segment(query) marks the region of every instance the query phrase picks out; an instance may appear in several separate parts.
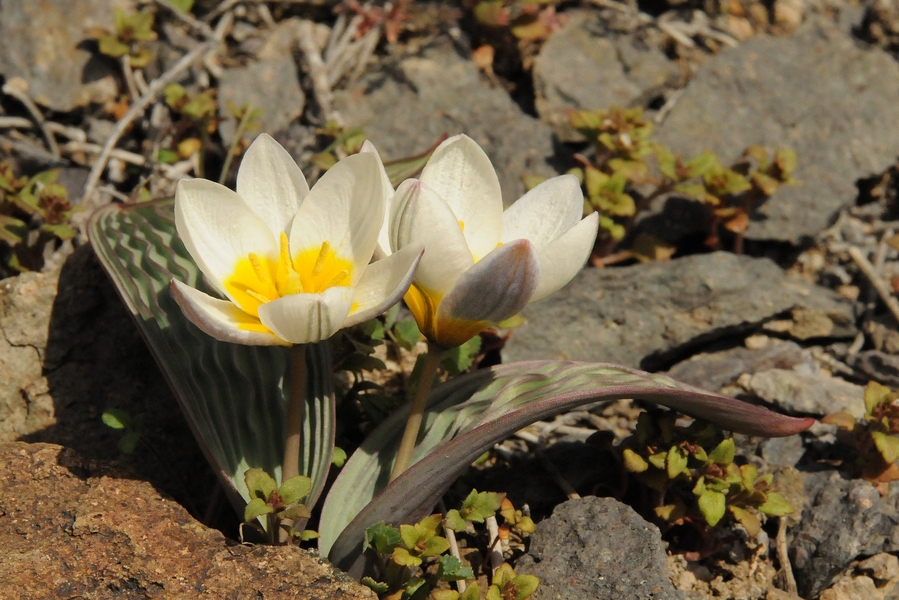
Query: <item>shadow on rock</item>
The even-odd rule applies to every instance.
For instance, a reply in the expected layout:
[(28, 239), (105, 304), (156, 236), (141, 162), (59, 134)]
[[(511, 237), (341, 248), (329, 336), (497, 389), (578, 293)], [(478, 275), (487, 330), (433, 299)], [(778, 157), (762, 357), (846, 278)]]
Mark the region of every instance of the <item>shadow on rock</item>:
[[(146, 480), (174, 498), (198, 518), (203, 518), (216, 485), (214, 476), (195, 441), (169, 388), (121, 301), (89, 247), (82, 247), (67, 260), (59, 275), (58, 292), (53, 302), (46, 348), (43, 354), (43, 372), (52, 402), (55, 424), (21, 435), (21, 441), (54, 443), (73, 449), (87, 461), (118, 459), (133, 477)], [(113, 408), (123, 411), (133, 418), (143, 415), (138, 445), (132, 454), (123, 454), (118, 447), (123, 432), (108, 428), (102, 421), (103, 411)], [(236, 522), (222, 503), (217, 526), (236, 536)], [(207, 515), (206, 521), (215, 516), (214, 512)]]

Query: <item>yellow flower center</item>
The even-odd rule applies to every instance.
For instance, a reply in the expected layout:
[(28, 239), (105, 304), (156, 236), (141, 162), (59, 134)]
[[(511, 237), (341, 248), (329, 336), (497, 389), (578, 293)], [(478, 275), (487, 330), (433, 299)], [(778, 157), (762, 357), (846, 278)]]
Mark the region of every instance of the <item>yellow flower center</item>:
[(456, 347), (464, 343), (485, 329), (491, 326), (491, 323), (483, 321), (472, 321), (461, 319), (441, 319), (437, 317), (438, 308), (443, 297), (413, 282), (403, 298), (413, 314), (420, 329), (427, 339), (441, 347), (447, 349)]
[(276, 259), (249, 253), (247, 257), (239, 260), (232, 275), (224, 281), (224, 287), (246, 313), (258, 317), (258, 309), (260, 305), (287, 295), (302, 293), (320, 293), (333, 286), (349, 286), (353, 270), (353, 263), (349, 260), (339, 257), (326, 240), (319, 248), (312, 248), (302, 251), (292, 259), (289, 251), (287, 234), (281, 232), (279, 254)]

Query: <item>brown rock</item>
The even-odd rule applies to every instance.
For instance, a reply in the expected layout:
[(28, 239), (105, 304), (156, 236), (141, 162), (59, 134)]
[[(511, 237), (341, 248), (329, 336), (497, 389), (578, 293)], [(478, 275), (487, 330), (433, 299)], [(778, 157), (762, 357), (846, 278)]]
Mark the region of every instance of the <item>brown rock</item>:
[(15, 443), (0, 444), (0, 556), (0, 578), (7, 598), (101, 598), (120, 595), (129, 598), (241, 598), (343, 600), (375, 598), (373, 594), (303, 549), (290, 547), (240, 545), (194, 520), (180, 505), (163, 496), (148, 483), (127, 478), (128, 474), (116, 466), (83, 459), (73, 450), (50, 444)]
[(765, 600), (801, 600), (800, 596), (792, 593), (775, 588), (769, 588), (766, 593)]
[(874, 579), (882, 581), (888, 581), (899, 577), (899, 558), (889, 553), (882, 552), (872, 556), (859, 562), (858, 569), (869, 573)]
[(830, 588), (822, 592), (820, 596), (820, 600), (875, 600), (879, 595), (874, 583), (869, 577), (862, 576), (851, 579), (845, 579), (838, 582)]
[(18, 437), (54, 424), (55, 412), (52, 399), (48, 393), (48, 383), (42, 372), (42, 359), (46, 349), (51, 309), (57, 286), (57, 276), (34, 273), (27, 273), (14, 278), (8, 278), (0, 282), (0, 376), (0, 441), (12, 441)]

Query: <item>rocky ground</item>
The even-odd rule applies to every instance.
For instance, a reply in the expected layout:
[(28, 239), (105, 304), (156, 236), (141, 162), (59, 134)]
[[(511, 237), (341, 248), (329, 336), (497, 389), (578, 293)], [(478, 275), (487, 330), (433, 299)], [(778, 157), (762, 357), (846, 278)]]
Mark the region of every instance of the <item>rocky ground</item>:
[[(331, 140), (320, 132), (326, 120), (362, 129), (388, 160), (427, 151), (443, 134), (468, 133), (490, 154), (510, 203), (524, 191), (522, 176), (564, 172), (584, 146), (567, 124), (566, 111), (622, 105), (646, 107), (660, 141), (687, 156), (708, 148), (730, 162), (749, 145), (792, 146), (799, 158), (795, 185), (783, 187), (751, 217), (743, 255), (702, 250), (702, 221), (691, 204), (676, 197), (659, 198), (638, 226), (680, 249), (671, 260), (585, 270), (563, 292), (530, 307), (502, 351), (502, 359), (557, 358), (610, 362), (666, 373), (685, 382), (772, 406), (785, 413), (818, 417), (844, 409), (860, 417), (868, 380), (899, 388), (899, 241), (899, 164), (899, 62), (899, 5), (895, 1), (779, 0), (770, 3), (732, 2), (724, 9), (697, 2), (620, 3), (610, 0), (559, 3), (544, 18), (549, 36), (524, 43), (474, 21), (468, 4), (410, 2), (403, 14), (376, 6), (314, 1), (197, 1), (189, 15), (160, 0), (139, 5), (155, 14), (151, 62), (140, 67), (102, 55), (88, 32), (113, 26), (113, 7), (136, 8), (124, 0), (0, 0), (0, 160), (9, 160), (19, 175), (57, 167), (78, 221), (102, 203), (169, 196), (177, 179), (221, 168), (226, 149), (242, 131), (229, 106), (249, 102), (261, 110), (257, 129), (273, 133), (304, 166)], [(0, 503), (0, 573), (11, 598), (62, 597), (361, 598), (374, 596), (302, 550), (239, 545), (236, 521), (217, 496), (214, 480), (163, 378), (84, 238), (38, 241), (35, 271), (18, 274), (3, 264), (0, 286)], [(741, 453), (762, 469), (776, 471), (798, 513), (770, 521), (756, 540), (734, 530), (714, 554), (672, 553), (671, 541), (621, 501), (592, 496), (612, 474), (588, 438), (599, 425), (621, 439), (632, 425), (637, 408), (623, 403), (568, 414), (530, 428), (497, 448), (497, 464), (469, 476), (545, 517), (516, 568), (542, 578), (536, 598), (762, 598), (899, 599), (899, 484), (854, 479), (838, 469), (841, 453), (833, 426), (818, 424), (801, 436), (772, 440), (740, 438)], [(159, 158), (199, 126), (174, 120), (159, 93), (175, 81), (194, 94), (216, 90), (203, 127), (215, 122), (205, 155), (183, 151), (164, 161)], [(99, 419), (110, 406), (143, 416), (142, 443), (132, 455), (119, 454), (118, 435)]]

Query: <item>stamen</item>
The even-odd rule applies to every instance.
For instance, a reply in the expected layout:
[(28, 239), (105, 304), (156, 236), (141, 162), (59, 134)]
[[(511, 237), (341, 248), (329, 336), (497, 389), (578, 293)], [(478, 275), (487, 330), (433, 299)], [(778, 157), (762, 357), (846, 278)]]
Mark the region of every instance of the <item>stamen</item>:
[(328, 253), (330, 249), (330, 245), (328, 241), (324, 241), (322, 245), (315, 263), (312, 270), (312, 275), (316, 275), (320, 274), (324, 266), (325, 261)]
[(245, 291), (246, 294), (255, 299), (261, 303), (264, 304), (272, 300), (272, 299), (265, 296), (251, 289), (247, 288)]
[(302, 291), (302, 285), (300, 281), (299, 275), (295, 270), (290, 258), (287, 234), (281, 231), (280, 238), (279, 258), (277, 266), (277, 288), (280, 295), (282, 296), (298, 293)]
[(271, 275), (266, 265), (258, 255), (254, 253), (249, 253), (248, 257), (251, 265), (256, 275), (261, 282), (265, 283), (272, 284)]
[(349, 271), (345, 269), (336, 274), (328, 283), (320, 287), (319, 291), (322, 291), (331, 287), (339, 285), (345, 280), (349, 277)]

